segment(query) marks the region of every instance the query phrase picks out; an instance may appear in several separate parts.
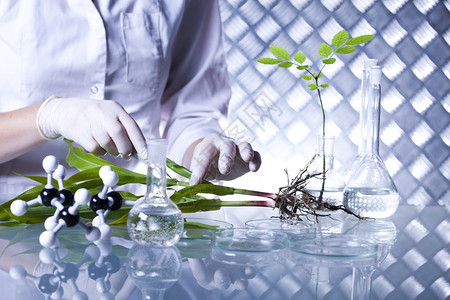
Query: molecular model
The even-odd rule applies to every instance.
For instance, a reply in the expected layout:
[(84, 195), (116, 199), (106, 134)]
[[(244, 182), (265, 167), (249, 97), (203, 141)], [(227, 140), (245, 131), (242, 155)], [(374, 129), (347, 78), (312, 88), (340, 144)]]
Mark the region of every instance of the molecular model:
[[(81, 300), (85, 300), (89, 299), (87, 294), (79, 289), (76, 282), (79, 277), (83, 276), (95, 281), (97, 290), (99, 294), (97, 299), (104, 300), (114, 299), (114, 297), (110, 292), (111, 284), (110, 277), (121, 269), (123, 263), (116, 255), (112, 254), (112, 243), (108, 240), (100, 240), (94, 245), (90, 245), (85, 249), (83, 257), (77, 263), (63, 261), (60, 257), (59, 253), (62, 249), (57, 246), (50, 248), (43, 248), (39, 253), (39, 258), (41, 262), (54, 267), (50, 273), (46, 273), (39, 276), (35, 276), (28, 274), (22, 265), (15, 265), (11, 267), (9, 272), (11, 277), (16, 280), (31, 279), (36, 285), (40, 292), (44, 295), (45, 299), (62, 299), (64, 295), (64, 289), (66, 285), (70, 286), (73, 293), (71, 299)], [(89, 265), (85, 266), (86, 262)]]
[[(36, 199), (28, 201), (18, 200), (13, 201), (10, 208), (12, 213), (17, 216), (22, 216), (27, 212), (28, 208), (38, 204), (56, 208), (54, 215), (47, 218), (44, 224), (45, 230), (39, 237), (40, 244), (44, 247), (52, 247), (56, 245), (57, 241), (57, 233), (64, 227), (72, 227), (77, 225), (83, 229), (88, 240), (93, 242), (102, 239), (109, 239), (111, 235), (111, 228), (106, 222), (106, 218), (109, 212), (115, 210), (119, 209), (124, 205), (134, 205), (134, 201), (130, 201), (124, 200), (120, 194), (112, 189), (118, 182), (118, 177), (111, 167), (107, 166), (100, 168), (99, 175), (103, 182), (104, 186), (101, 192), (91, 196), (88, 190), (83, 188), (79, 189), (73, 194), (64, 187), (65, 169), (54, 156), (48, 156), (44, 158), (42, 165), (47, 175), (47, 183), (41, 191), (39, 195)], [(94, 226), (88, 226), (80, 222), (79, 207), (83, 205), (88, 205), (98, 215), (92, 222)], [(55, 188), (53, 184), (53, 178), (57, 180), (59, 189)]]
[[(17, 200), (12, 203), (10, 208), (12, 213), (17, 216), (21, 216), (25, 214), (29, 207), (39, 204), (49, 207), (54, 206), (58, 207), (52, 219), (57, 217), (59, 212), (58, 208), (73, 205), (74, 197), (72, 193), (64, 188), (63, 179), (65, 175), (65, 170), (62, 165), (58, 166), (58, 160), (53, 156), (47, 156), (43, 161), (42, 165), (47, 175), (47, 183), (36, 199), (26, 202), (22, 200)], [(53, 185), (53, 173), (56, 174), (60, 190), (56, 189)]]
[(116, 185), (119, 179), (117, 175), (110, 166), (103, 166), (99, 171), (99, 175), (103, 182), (104, 186), (101, 192), (93, 195), (89, 203), (91, 210), (95, 212), (98, 216), (93, 219), (93, 225), (99, 228), (101, 232), (101, 239), (108, 239), (111, 235), (111, 230), (109, 226), (106, 222), (106, 218), (110, 211), (117, 210), (121, 208), (123, 204), (130, 205), (134, 205), (134, 201), (130, 201), (124, 200), (120, 193), (112, 190), (112, 187)]

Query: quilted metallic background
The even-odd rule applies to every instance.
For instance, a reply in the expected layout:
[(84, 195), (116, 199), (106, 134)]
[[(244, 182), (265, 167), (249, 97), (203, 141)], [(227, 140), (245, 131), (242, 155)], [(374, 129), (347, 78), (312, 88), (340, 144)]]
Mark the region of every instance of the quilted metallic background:
[(340, 56), (335, 64), (325, 68), (323, 82), (332, 85), (322, 93), (328, 121), (326, 130), (336, 136), (335, 154), (335, 168), (344, 175), (356, 154), (359, 137), (360, 80), (363, 58), (376, 58), (383, 67), (380, 142), (380, 153), (400, 193), (401, 204), (450, 205), (450, 93), (449, 89), (450, 67), (450, 1), (428, 0), (249, 0), (220, 0), (225, 45), (233, 91), (229, 120), (225, 124), (225, 134), (240, 140), (247, 140), (262, 153), (264, 163), (259, 176), (246, 176), (246, 184), (273, 190), (286, 182), (284, 168), (294, 174), (314, 155), (316, 135), (321, 129), (321, 115), (316, 94), (310, 92), (300, 77), (303, 73), (297, 70), (288, 70), (256, 63), (257, 58), (270, 56), (268, 44), (284, 46), (292, 55), (298, 51), (304, 52), (313, 68), (322, 66), (316, 50), (323, 41), (330, 43), (335, 32), (345, 29), (353, 36), (370, 33), (377, 35), (374, 39), (351, 54)]

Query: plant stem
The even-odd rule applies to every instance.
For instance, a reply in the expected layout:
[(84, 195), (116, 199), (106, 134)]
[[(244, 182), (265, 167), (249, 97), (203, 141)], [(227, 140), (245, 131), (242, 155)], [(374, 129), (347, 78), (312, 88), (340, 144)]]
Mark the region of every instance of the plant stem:
[[(320, 88), (317, 88), (317, 90), (319, 98), (320, 105), (322, 113), (322, 135), (325, 136), (325, 113), (323, 104), (321, 96)], [(315, 78), (315, 82), (317, 86), (319, 86), (318, 82), (318, 78)]]
[(273, 199), (277, 195), (273, 193), (262, 192), (250, 190), (242, 189), (236, 188), (238, 189), (234, 189), (234, 193), (236, 194), (247, 195), (263, 197)]
[(242, 201), (221, 201), (221, 206), (229, 206), (233, 207), (240, 206), (248, 206), (269, 207), (275, 207), (275, 202), (271, 200), (265, 201), (267, 200), (259, 201), (254, 201), (244, 200)]
[[(326, 129), (325, 123), (326, 121), (324, 108), (321, 96), (320, 90), (321, 89), (317, 88), (318, 96), (319, 96), (319, 100), (322, 112), (322, 137), (323, 141), (321, 142), (322, 148), (321, 150), (323, 158), (322, 161), (322, 170), (323, 174), (322, 175), (322, 184), (319, 196), (318, 198), (318, 202), (322, 202), (325, 186), (325, 182), (326, 176), (325, 178), (326, 168), (326, 163), (325, 142), (325, 134), (326, 132), (325, 127)], [(315, 82), (317, 86), (319, 86), (318, 81), (318, 77), (315, 77)]]

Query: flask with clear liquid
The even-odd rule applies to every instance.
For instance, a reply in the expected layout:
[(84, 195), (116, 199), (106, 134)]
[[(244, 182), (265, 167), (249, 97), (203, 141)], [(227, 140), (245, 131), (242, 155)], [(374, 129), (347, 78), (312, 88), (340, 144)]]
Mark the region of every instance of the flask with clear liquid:
[(135, 242), (142, 245), (161, 246), (171, 246), (177, 243), (181, 236), (183, 229), (183, 220), (181, 211), (174, 202), (169, 199), (166, 192), (166, 162), (167, 140), (163, 139), (150, 139), (148, 146), (147, 188), (145, 196), (137, 200), (129, 213), (127, 221), (128, 232), (131, 239)]
[(394, 214), (399, 204), (399, 196), (396, 187), (385, 166), (379, 154), (379, 130), (380, 124), (381, 76), (382, 72), (380, 66), (373, 66), (370, 71), (370, 83), (368, 103), (365, 109), (361, 110), (362, 129), (361, 134), (362, 147), (361, 148), (362, 152), (350, 171), (351, 175), (345, 188), (343, 200), (346, 208), (362, 217), (379, 218), (387, 218)]
[(347, 184), (350, 178), (357, 167), (361, 162), (363, 157), (366, 152), (364, 148), (366, 144), (364, 140), (366, 135), (367, 130), (366, 125), (367, 110), (369, 105), (369, 92), (371, 87), (370, 80), (370, 73), (371, 67), (376, 66), (378, 60), (374, 59), (365, 59), (363, 62), (363, 71), (361, 81), (361, 95), (360, 118), (360, 140), (358, 146), (358, 151), (357, 155), (347, 173), (345, 176), (345, 181)]

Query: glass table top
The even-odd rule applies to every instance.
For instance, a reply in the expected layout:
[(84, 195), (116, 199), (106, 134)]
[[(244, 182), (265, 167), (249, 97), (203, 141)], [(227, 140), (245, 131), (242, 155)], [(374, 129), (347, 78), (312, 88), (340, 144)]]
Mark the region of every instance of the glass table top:
[(43, 224), (33, 224), (10, 227), (0, 226), (0, 272), (2, 293), (0, 299), (349, 299), (353, 297), (369, 297), (361, 292), (363, 284), (368, 289), (372, 299), (444, 299), (450, 295), (449, 274), (449, 208), (436, 206), (422, 207), (401, 206), (395, 215), (389, 220), (358, 220), (353, 217), (330, 219), (317, 226), (309, 224), (290, 226), (280, 225), (278, 220), (261, 220), (257, 222), (248, 222), (251, 226), (238, 228), (227, 222), (201, 219), (194, 219), (200, 223), (219, 225), (219, 231), (187, 229), (180, 241), (173, 247), (157, 247), (139, 246), (130, 241), (125, 226), (111, 226), (113, 233), (111, 238), (93, 242), (86, 241), (83, 230), (77, 227), (63, 228), (58, 234), (57, 247), (43, 248), (39, 243), (39, 235), (44, 229)]

